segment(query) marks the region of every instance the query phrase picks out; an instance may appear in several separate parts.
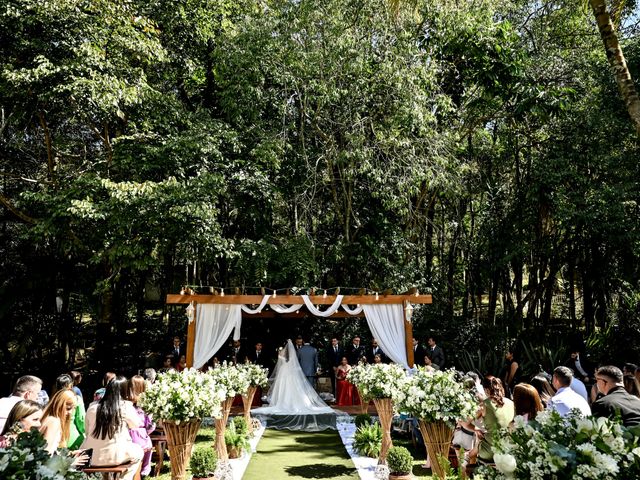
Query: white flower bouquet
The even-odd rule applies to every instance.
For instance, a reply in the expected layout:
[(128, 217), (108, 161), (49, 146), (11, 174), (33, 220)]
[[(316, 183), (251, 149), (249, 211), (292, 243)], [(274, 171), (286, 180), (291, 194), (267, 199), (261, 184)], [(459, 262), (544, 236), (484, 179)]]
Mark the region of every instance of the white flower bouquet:
[(207, 373), (213, 380), (213, 382), (223, 388), (226, 392), (226, 397), (228, 398), (243, 394), (247, 391), (251, 383), (246, 370), (239, 365), (235, 365), (231, 363), (223, 362), (223, 363), (208, 371)]
[(246, 363), (237, 365), (237, 368), (244, 372), (244, 373), (247, 378), (249, 386), (260, 387), (266, 387), (268, 384), (267, 368), (263, 368), (259, 365), (250, 363)]
[(606, 480), (640, 478), (640, 449), (637, 444), (638, 439), (617, 422), (605, 418), (583, 417), (572, 415), (563, 419), (556, 411), (544, 411), (537, 414), (535, 420), (527, 422), (521, 417), (516, 417), (512, 431), (502, 430), (494, 441), (494, 460), (497, 468), (480, 468), (475, 478), (480, 479), (524, 479), (545, 480), (554, 478), (572, 480), (593, 479)]
[(211, 376), (192, 369), (186, 369), (181, 372), (171, 370), (159, 375), (155, 383), (151, 384), (141, 396), (139, 402), (142, 409), (156, 419), (173, 421), (177, 424), (207, 417), (219, 417), (221, 413), (221, 403), (226, 395), (226, 390), (214, 381)]
[(413, 376), (409, 377), (395, 393), (393, 398), (400, 411), (407, 412), (413, 416), (427, 423), (441, 421), (446, 423), (453, 428), (457, 420), (474, 418), (478, 409), (478, 404), (473, 396), (461, 383), (457, 381), (453, 370), (441, 371), (436, 370), (432, 371), (419, 367)]
[(367, 401), (374, 399), (392, 398), (407, 380), (407, 376), (403, 368), (396, 364), (361, 364), (351, 369), (347, 376), (347, 381), (355, 385), (362, 396)]

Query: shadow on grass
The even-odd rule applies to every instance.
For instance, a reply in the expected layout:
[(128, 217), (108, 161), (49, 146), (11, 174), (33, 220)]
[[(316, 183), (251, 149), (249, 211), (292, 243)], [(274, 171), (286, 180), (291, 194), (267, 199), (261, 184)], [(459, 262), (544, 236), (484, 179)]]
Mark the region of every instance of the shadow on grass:
[(332, 478), (337, 478), (343, 476), (350, 476), (354, 474), (354, 469), (341, 465), (329, 465), (325, 463), (320, 463), (316, 464), (313, 464), (301, 466), (294, 466), (285, 468), (286, 473), (292, 476), (295, 476), (303, 478), (313, 478), (317, 479)]

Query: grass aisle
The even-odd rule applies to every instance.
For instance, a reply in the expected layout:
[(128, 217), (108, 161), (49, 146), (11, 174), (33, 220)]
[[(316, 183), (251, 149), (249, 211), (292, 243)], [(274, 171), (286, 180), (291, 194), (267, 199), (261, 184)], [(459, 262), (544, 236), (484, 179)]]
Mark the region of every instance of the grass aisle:
[(242, 480), (261, 480), (266, 478), (270, 480), (317, 479), (359, 479), (358, 474), (343, 445), (338, 432), (332, 430), (321, 432), (294, 432), (286, 430), (279, 430), (267, 429), (259, 443), (257, 451), (253, 455)]

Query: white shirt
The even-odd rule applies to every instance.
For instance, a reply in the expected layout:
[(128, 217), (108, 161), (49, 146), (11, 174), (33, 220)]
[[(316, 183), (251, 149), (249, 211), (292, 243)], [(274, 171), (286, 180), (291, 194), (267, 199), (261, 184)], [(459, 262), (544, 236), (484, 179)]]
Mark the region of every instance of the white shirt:
[(14, 395), (10, 395), (12, 396), (1, 398), (0, 401), (0, 431), (3, 430), (9, 414), (13, 407), (21, 400), (23, 400), (23, 397)]
[(566, 417), (572, 409), (577, 409), (581, 412), (582, 416), (587, 416), (591, 415), (591, 410), (587, 402), (584, 398), (569, 387), (561, 387), (549, 402), (548, 409), (555, 410), (559, 413), (561, 417)]
[(571, 389), (580, 395), (588, 402), (588, 395), (587, 390), (585, 385), (582, 381), (575, 377), (573, 377), (570, 387)]

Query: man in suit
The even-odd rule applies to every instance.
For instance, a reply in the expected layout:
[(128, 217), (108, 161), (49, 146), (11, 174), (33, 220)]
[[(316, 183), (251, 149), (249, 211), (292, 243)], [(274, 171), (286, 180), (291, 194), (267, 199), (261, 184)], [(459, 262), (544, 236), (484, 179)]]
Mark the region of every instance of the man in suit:
[(413, 338), (412, 343), (413, 341), (414, 363), (417, 366), (424, 366), (425, 364), (424, 359), (426, 355), (426, 351), (424, 349), (419, 343), (418, 339)]
[(351, 366), (356, 366), (364, 355), (364, 350), (360, 343), (360, 336), (355, 336), (352, 340), (352, 344), (348, 347), (346, 351), (346, 355), (348, 362)]
[(254, 364), (259, 365), (264, 368), (270, 370), (271, 366), (270, 360), (267, 356), (263, 349), (263, 345), (261, 342), (257, 342), (254, 349), (247, 354), (248, 361)]
[(318, 365), (318, 353), (316, 348), (312, 346), (309, 342), (305, 342), (301, 348), (296, 352), (300, 366), (310, 384), (315, 388), (315, 382)]
[(336, 337), (331, 337), (331, 345), (327, 348), (326, 352), (327, 366), (327, 370), (330, 374), (332, 389), (335, 397), (336, 394), (336, 380), (335, 375), (337, 368), (340, 364), (341, 360), (344, 356), (344, 351), (340, 345)]
[(597, 400), (592, 405), (592, 412), (595, 417), (604, 417), (613, 418), (619, 414), (625, 427), (630, 427), (640, 424), (640, 399), (630, 394), (625, 390), (623, 380), (623, 374), (618, 367), (612, 366), (604, 366), (597, 369), (595, 375), (597, 388), (604, 396)]
[(387, 363), (387, 357), (378, 345), (377, 339), (372, 339), (370, 348), (367, 349), (366, 354), (367, 362), (371, 364), (375, 363), (375, 356), (380, 355), (382, 363)]
[(234, 340), (232, 345), (227, 355), (226, 360), (228, 363), (239, 364), (245, 363), (247, 359), (247, 355), (244, 349), (242, 348), (240, 340)]
[(299, 335), (295, 338), (294, 346), (297, 352), (299, 350), (303, 347), (304, 344), (303, 337)]
[(443, 369), (445, 361), (445, 357), (443, 349), (437, 345), (434, 337), (430, 336), (427, 341), (428, 345), (427, 353), (426, 354), (430, 359), (434, 368)]
[(576, 351), (572, 352), (569, 359), (569, 360), (564, 364), (574, 372), (574, 377), (580, 379), (583, 383), (587, 384), (591, 384), (591, 381), (593, 369), (592, 368), (588, 361), (581, 357), (580, 353), (577, 349)]
[(181, 355), (186, 355), (186, 351), (184, 347), (181, 342), (181, 340), (179, 336), (175, 336), (174, 338), (173, 336), (173, 343), (171, 351), (166, 355), (172, 355), (175, 360), (173, 361), (178, 362)]

